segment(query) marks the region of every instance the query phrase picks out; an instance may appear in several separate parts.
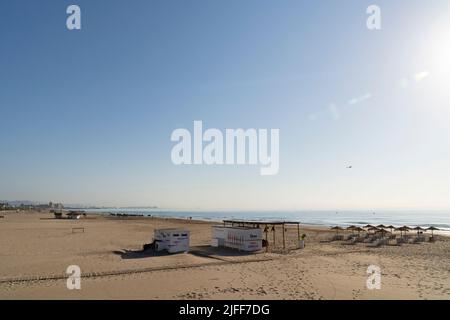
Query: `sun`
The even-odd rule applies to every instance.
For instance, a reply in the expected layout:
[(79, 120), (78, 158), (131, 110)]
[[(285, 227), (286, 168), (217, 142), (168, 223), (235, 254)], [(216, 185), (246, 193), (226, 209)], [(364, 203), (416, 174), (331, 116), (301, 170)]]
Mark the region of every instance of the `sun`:
[(417, 59), (416, 69), (413, 78), (420, 87), (422, 92), (426, 93), (429, 105), (431, 105), (448, 110), (448, 106), (450, 101), (450, 93), (449, 89), (450, 79), (450, 18), (447, 14), (444, 18), (440, 17), (431, 23), (424, 34), (426, 35), (418, 45)]
[(425, 52), (426, 62), (429, 67), (429, 72), (437, 77), (446, 76), (446, 77), (450, 76), (450, 19), (444, 22), (436, 23), (431, 30), (429, 39), (427, 40), (428, 44), (424, 49)]

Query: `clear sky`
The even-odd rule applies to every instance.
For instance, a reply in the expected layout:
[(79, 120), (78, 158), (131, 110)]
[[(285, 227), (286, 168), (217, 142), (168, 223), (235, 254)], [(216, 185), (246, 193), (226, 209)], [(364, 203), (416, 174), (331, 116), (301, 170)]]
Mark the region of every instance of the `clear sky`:
[[(306, 209), (450, 208), (450, 2), (446, 0), (371, 1), (359, 0), (338, 1), (196, 0), (183, 1), (43, 0), (39, 1), (1, 0), (0, 5), (0, 199), (21, 199), (102, 205), (136, 206), (155, 205), (165, 208), (202, 209), (258, 209), (277, 210)], [(202, 120), (205, 128), (280, 128), (280, 171), (276, 176), (260, 176), (258, 166), (175, 166), (171, 161), (171, 132), (177, 128), (192, 128), (194, 120)], [(382, 30), (372, 32), (366, 28), (366, 9), (371, 3), (381, 7)], [(66, 7), (74, 3), (81, 7), (82, 30), (69, 31), (66, 27)]]

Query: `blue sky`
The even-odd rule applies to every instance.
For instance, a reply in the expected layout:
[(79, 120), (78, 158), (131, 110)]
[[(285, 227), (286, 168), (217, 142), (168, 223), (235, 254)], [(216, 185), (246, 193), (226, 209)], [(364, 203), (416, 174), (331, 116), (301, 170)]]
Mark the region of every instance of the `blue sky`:
[[(203, 209), (251, 209), (284, 210), (309, 209), (450, 208), (450, 110), (450, 49), (450, 6), (447, 0), (418, 1), (252, 1), (102, 1), (6, 1), (0, 2), (0, 109), (1, 113), (0, 140), (0, 198), (105, 205), (157, 205), (164, 208)], [(177, 128), (192, 128), (194, 120), (202, 120), (206, 128), (280, 128), (280, 170), (277, 176), (260, 176), (258, 166), (174, 166), (170, 160), (171, 132)], [(366, 28), (366, 8), (372, 4), (380, 5), (382, 15), (382, 30), (372, 32)], [(66, 7), (74, 3), (81, 7), (82, 30), (70, 31), (66, 28)]]

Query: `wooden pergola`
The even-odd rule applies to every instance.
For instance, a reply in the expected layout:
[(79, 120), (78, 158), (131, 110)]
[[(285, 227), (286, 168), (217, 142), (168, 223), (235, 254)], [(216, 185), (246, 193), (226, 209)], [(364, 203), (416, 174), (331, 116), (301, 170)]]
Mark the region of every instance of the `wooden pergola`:
[[(297, 225), (297, 240), (301, 239), (300, 238), (300, 222), (286, 221), (259, 221), (237, 220), (223, 220), (223, 226), (229, 226), (233, 227), (235, 226), (240, 227), (259, 228), (263, 225), (267, 244), (268, 244), (268, 231), (270, 227), (273, 232), (273, 243), (275, 247), (275, 226), (282, 226), (283, 248), (284, 250), (286, 247), (286, 239), (285, 230), (287, 225)], [(297, 245), (298, 247), (298, 240)]]

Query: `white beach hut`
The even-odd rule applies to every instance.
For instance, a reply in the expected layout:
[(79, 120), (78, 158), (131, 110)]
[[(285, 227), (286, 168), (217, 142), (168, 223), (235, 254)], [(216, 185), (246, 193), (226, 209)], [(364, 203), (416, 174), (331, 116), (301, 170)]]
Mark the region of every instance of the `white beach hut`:
[(212, 240), (211, 245), (215, 247), (226, 247), (236, 249), (243, 251), (250, 252), (258, 251), (262, 250), (262, 230), (259, 228), (244, 227), (230, 226), (212, 226)]
[(155, 251), (161, 251), (165, 250), (170, 253), (185, 252), (189, 251), (189, 244), (190, 234), (188, 230), (182, 229), (178, 229), (171, 228), (167, 229), (156, 229), (154, 232)]

